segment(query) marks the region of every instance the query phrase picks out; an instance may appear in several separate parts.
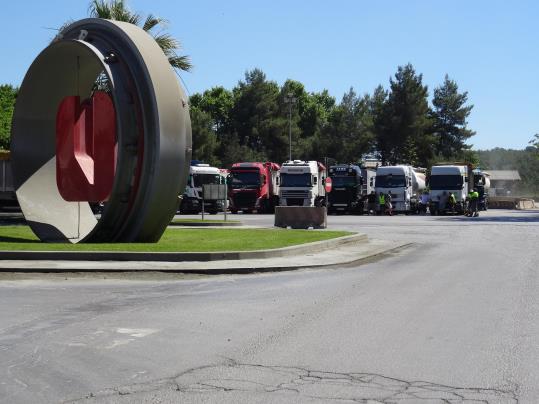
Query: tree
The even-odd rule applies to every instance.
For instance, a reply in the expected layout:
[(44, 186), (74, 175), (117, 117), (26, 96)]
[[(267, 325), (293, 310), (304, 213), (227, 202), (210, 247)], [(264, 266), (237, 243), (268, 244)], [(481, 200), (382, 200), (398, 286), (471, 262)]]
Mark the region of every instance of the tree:
[(280, 113), (279, 104), (280, 90), (277, 83), (267, 80), (265, 75), (259, 68), (245, 73), (245, 80), (240, 82), (233, 90), (234, 100), (234, 105), (231, 112), (233, 131), (237, 136), (240, 146), (245, 146), (252, 150), (252, 155), (257, 156), (261, 159), (268, 159), (272, 161), (282, 161), (286, 158), (288, 142), (287, 119)]
[(373, 121), (370, 111), (370, 96), (366, 95), (359, 98), (352, 87), (348, 92), (344, 94), (341, 103), (330, 110), (327, 123), (323, 128), (317, 142), (318, 159), (327, 156), (342, 162), (355, 162), (359, 161), (362, 155), (372, 150), (374, 142)]
[(389, 114), (390, 113), (388, 105), (388, 92), (380, 85), (375, 88), (375, 90), (369, 100), (369, 109), (372, 120), (372, 131), (375, 138), (375, 142), (376, 154), (378, 154), (382, 160), (382, 163), (386, 163), (387, 159), (391, 153), (391, 142), (388, 125), (390, 121)]
[(94, 0), (90, 2), (89, 11), (90, 17), (108, 19), (130, 23), (138, 26), (151, 35), (152, 35), (167, 57), (171, 66), (177, 69), (185, 71), (190, 71), (192, 67), (189, 57), (184, 55), (179, 55), (178, 52), (181, 48), (180, 42), (169, 34), (163, 31), (163, 27), (167, 22), (165, 19), (149, 14), (144, 18), (142, 15), (132, 12), (127, 6), (126, 2), (122, 0)]
[(529, 141), (530, 147), (532, 147), (538, 154), (539, 152), (539, 133), (538, 133), (534, 135), (534, 139), (533, 137), (532, 140)]
[(9, 149), (11, 130), (11, 126), (15, 102), (18, 92), (18, 88), (16, 88), (11, 85), (0, 85), (0, 149)]
[(206, 162), (212, 165), (219, 165), (219, 161), (216, 157), (216, 151), (218, 147), (218, 140), (216, 134), (213, 129), (214, 125), (211, 116), (205, 112), (195, 107), (191, 107), (190, 111), (193, 142), (192, 158), (198, 160)]
[(230, 131), (231, 127), (231, 111), (234, 105), (233, 93), (221, 86), (217, 86), (205, 91), (202, 95), (198, 94), (194, 94), (190, 99), (190, 104), (209, 114), (213, 122), (214, 128), (218, 136)]
[(465, 142), (476, 133), (467, 128), (467, 119), (474, 105), (465, 105), (468, 100), (468, 92), (459, 93), (457, 83), (450, 79), (446, 74), (443, 85), (434, 90), (433, 104), (434, 108), (434, 132), (436, 140), (436, 152), (446, 158), (451, 158), (470, 148)]
[[(411, 63), (404, 66), (399, 66), (394, 79), (390, 78), (390, 91), (387, 103), (387, 110), (384, 116), (385, 137), (384, 142), (385, 150), (381, 150), (383, 161), (387, 161), (393, 164), (400, 163), (417, 163), (426, 167), (434, 154), (432, 146), (433, 140), (431, 133), (432, 124), (428, 102), (428, 87), (422, 84), (422, 74), (417, 75)], [(418, 162), (406, 161), (406, 157), (412, 155), (417, 156)]]

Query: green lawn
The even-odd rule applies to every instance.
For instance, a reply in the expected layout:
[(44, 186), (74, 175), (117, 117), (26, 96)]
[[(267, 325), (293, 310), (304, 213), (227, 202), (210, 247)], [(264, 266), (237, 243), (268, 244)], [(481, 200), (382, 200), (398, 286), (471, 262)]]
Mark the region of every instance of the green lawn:
[(341, 231), (288, 230), (280, 229), (167, 229), (159, 242), (154, 244), (132, 243), (82, 244), (54, 243), (43, 243), (38, 240), (28, 226), (2, 226), (0, 230), (0, 250), (76, 251), (139, 251), (168, 252), (172, 251), (181, 252), (232, 251), (243, 251), (276, 248), (323, 240), (353, 234), (349, 232)]

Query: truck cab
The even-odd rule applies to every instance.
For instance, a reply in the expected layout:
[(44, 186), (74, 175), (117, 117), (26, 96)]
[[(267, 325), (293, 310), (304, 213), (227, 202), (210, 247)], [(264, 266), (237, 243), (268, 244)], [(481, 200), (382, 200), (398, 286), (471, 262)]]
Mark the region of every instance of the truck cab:
[(251, 212), (255, 210), (262, 213), (269, 213), (273, 212), (274, 208), (278, 203), (278, 188), (277, 179), (280, 167), (277, 163), (268, 162), (264, 163), (260, 162), (242, 162), (233, 164), (230, 171), (229, 192), (231, 203), (231, 213), (237, 213), (238, 211)]
[(328, 197), (328, 213), (346, 212), (353, 213), (363, 213), (363, 182), (362, 171), (359, 166), (351, 164), (341, 164), (329, 167), (329, 176), (332, 181), (332, 189)]
[(429, 178), (430, 198), (431, 203), (430, 210), (432, 214), (443, 213), (449, 210), (447, 202), (450, 193), (454, 194), (457, 204), (455, 208), (457, 213), (464, 213), (466, 200), (468, 192), (468, 167), (465, 165), (440, 165), (431, 167), (431, 173)]
[(394, 212), (411, 213), (415, 213), (418, 209), (419, 194), (425, 187), (425, 181), (424, 174), (418, 171), (411, 166), (407, 165), (398, 165), (394, 166), (383, 166), (378, 168), (376, 173), (375, 186), (376, 194), (379, 195), (382, 193), (387, 194), (391, 193), (391, 200)]
[[(202, 211), (202, 186), (208, 184), (220, 184), (224, 182), (224, 178), (218, 168), (209, 166), (209, 164), (198, 163), (190, 166), (189, 176), (186, 188), (182, 197), (180, 208), (180, 213), (190, 213), (197, 214)], [(204, 201), (204, 210), (209, 213), (214, 214), (223, 209), (223, 201)]]
[(283, 163), (281, 167), (279, 179), (279, 206), (324, 206), (325, 202), (325, 194), (324, 183), (326, 176), (326, 167), (319, 162), (313, 161), (294, 160)]

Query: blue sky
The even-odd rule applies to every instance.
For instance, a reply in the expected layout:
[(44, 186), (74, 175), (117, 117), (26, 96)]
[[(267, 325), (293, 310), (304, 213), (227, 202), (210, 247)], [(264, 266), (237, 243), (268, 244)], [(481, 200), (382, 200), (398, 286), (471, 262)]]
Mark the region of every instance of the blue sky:
[[(468, 91), (470, 103), (475, 105), (469, 120), (469, 127), (478, 133), (470, 141), (478, 149), (498, 147), (523, 148), (539, 129), (539, 2), (535, 1), (403, 1), (295, 1), (291, 0), (255, 1), (217, 1), (175, 2), (168, 0), (131, 0), (127, 2), (133, 10), (162, 16), (169, 20), (168, 31), (181, 40), (195, 67), (192, 73), (181, 73), (190, 94), (220, 85), (230, 89), (243, 77), (246, 70), (257, 67), (263, 70), (268, 78), (281, 84), (288, 78), (303, 82), (309, 92), (326, 89), (339, 100), (352, 85), (358, 93), (371, 92), (379, 83), (388, 88), (389, 79), (399, 66), (410, 62), (423, 77), (431, 95), (434, 88), (441, 84), (446, 73), (457, 82), (461, 91)], [(20, 84), (30, 63), (55, 34), (47, 28), (59, 27), (67, 19), (78, 19), (86, 16), (89, 2), (85, 0), (14, 1), (3, 2), (0, 13), (0, 83)]]

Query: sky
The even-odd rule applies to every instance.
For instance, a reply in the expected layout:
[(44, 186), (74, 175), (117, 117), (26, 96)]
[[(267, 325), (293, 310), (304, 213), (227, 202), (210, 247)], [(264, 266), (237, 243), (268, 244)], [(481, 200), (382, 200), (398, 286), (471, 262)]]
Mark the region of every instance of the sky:
[[(477, 150), (497, 147), (524, 149), (535, 133), (539, 133), (539, 1), (459, 0), (449, 1), (421, 0), (354, 0), (312, 1), (302, 0), (233, 0), (180, 2), (167, 0), (127, 0), (130, 9), (145, 14), (150, 13), (167, 19), (169, 32), (181, 41), (184, 53), (190, 56), (194, 67), (193, 72), (180, 74), (189, 95), (217, 86), (232, 89), (249, 69), (260, 68), (268, 78), (282, 85), (288, 78), (303, 82), (307, 91), (316, 92), (326, 89), (339, 101), (352, 86), (358, 94), (371, 93), (379, 83), (387, 88), (398, 66), (411, 63), (429, 88), (429, 96), (442, 83), (446, 74), (458, 83), (459, 91), (468, 91), (469, 103), (474, 105), (468, 126), (477, 133), (469, 142)], [(15, 1), (0, 0), (0, 84), (20, 85), (31, 62), (54, 36), (57, 28), (70, 19), (76, 20), (87, 16), (89, 0), (37, 0)]]

